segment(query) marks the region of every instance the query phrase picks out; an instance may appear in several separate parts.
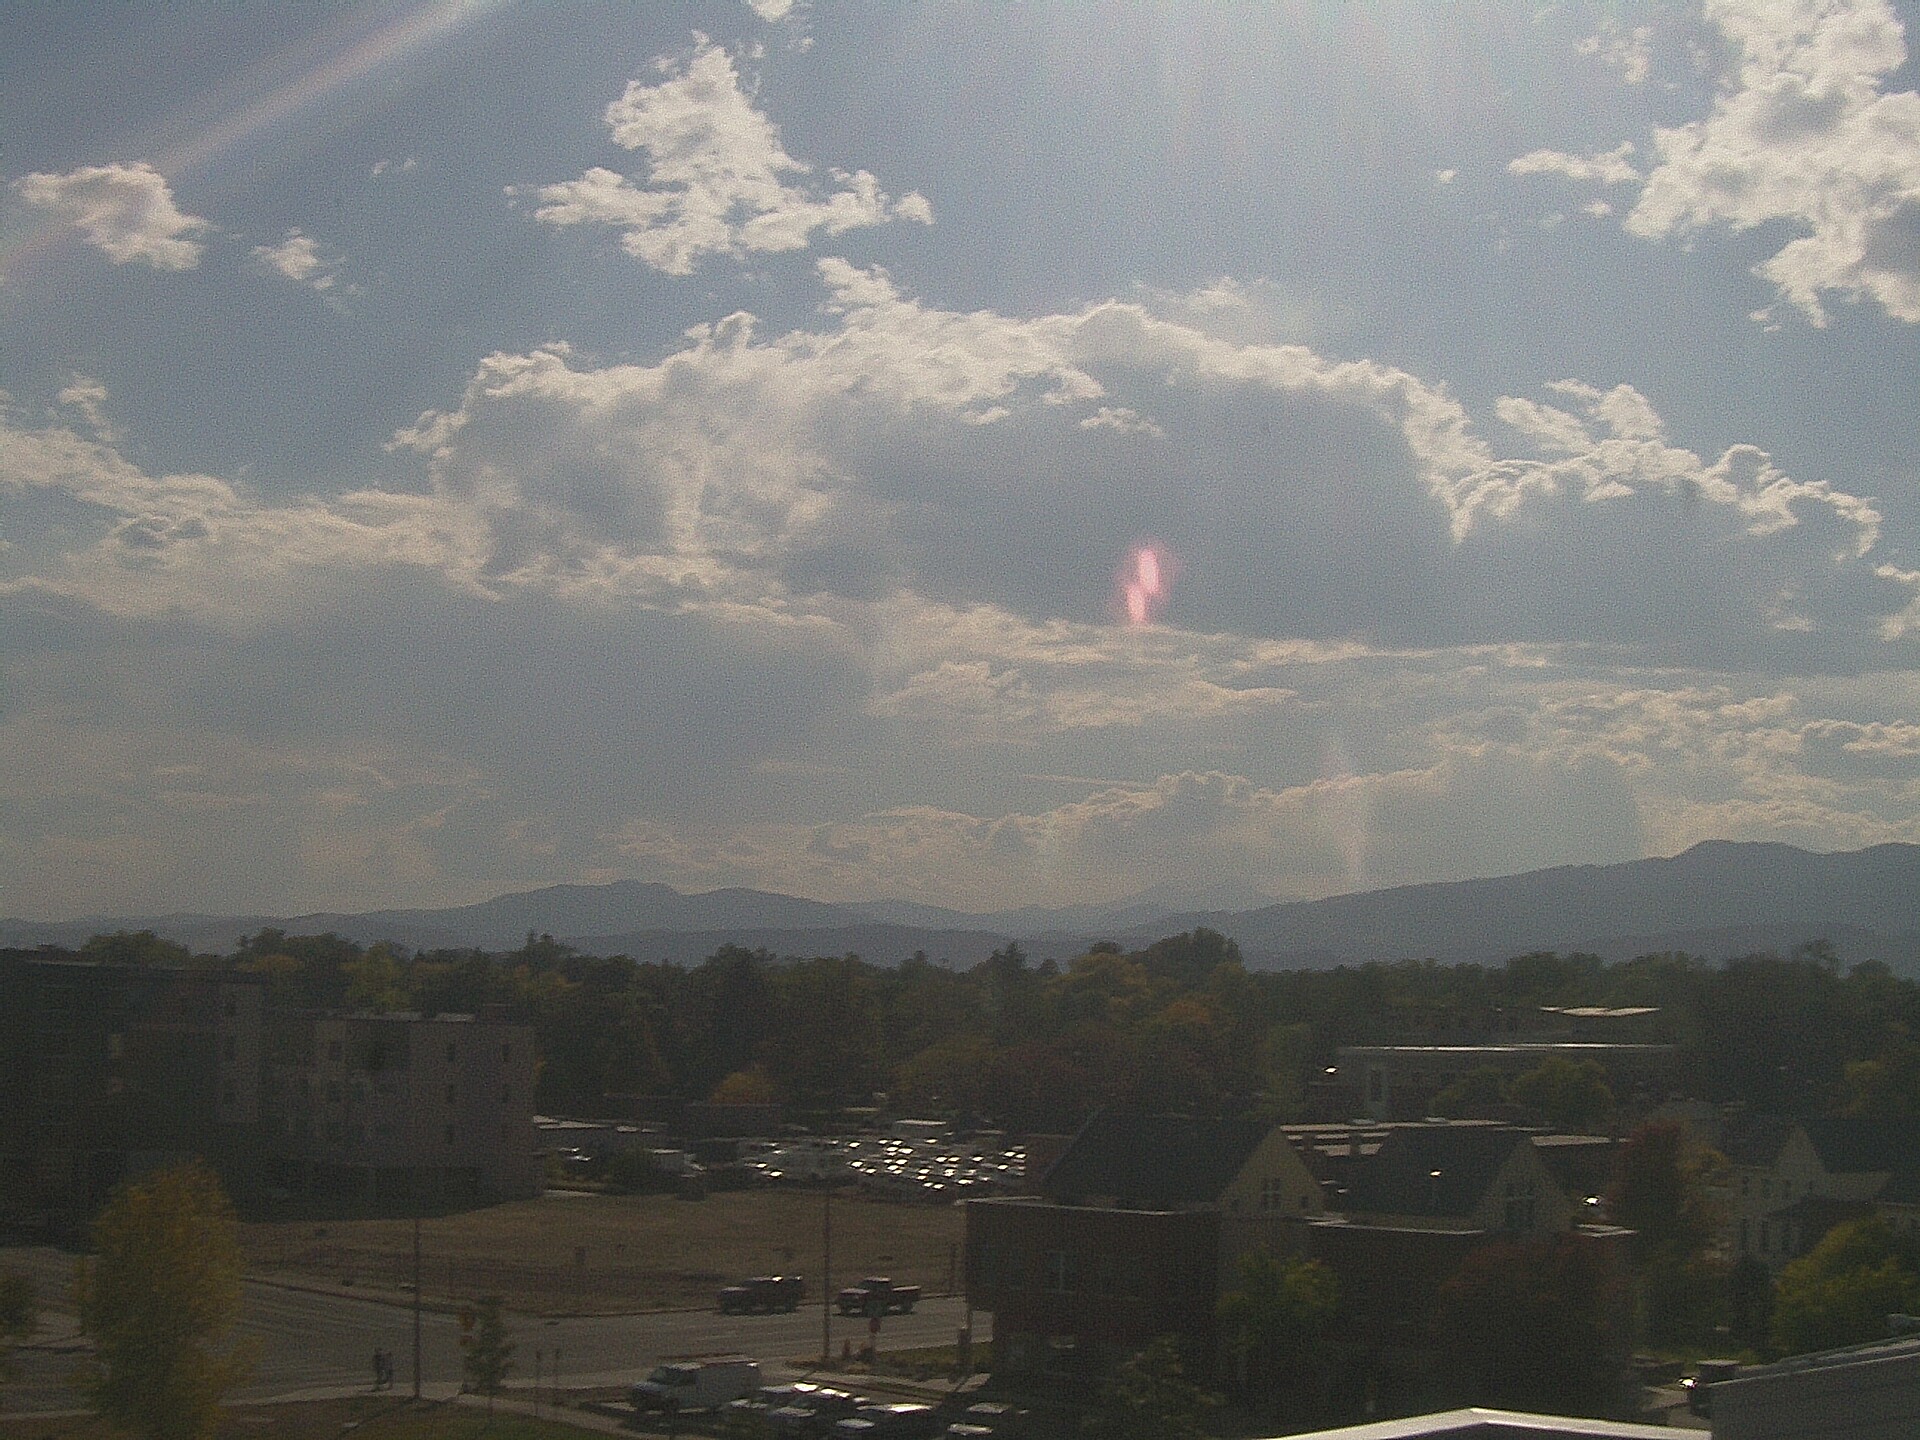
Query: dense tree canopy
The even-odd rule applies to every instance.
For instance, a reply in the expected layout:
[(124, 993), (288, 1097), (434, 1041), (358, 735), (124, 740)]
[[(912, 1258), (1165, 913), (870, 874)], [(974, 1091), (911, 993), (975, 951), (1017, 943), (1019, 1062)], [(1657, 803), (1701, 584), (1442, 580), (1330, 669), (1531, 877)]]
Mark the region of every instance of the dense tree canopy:
[[(1721, 965), (1669, 953), (1609, 965), (1589, 955), (1527, 954), (1498, 966), (1407, 961), (1315, 970), (1249, 971), (1230, 937), (1202, 928), (1131, 951), (1106, 942), (1064, 962), (1036, 961), (1012, 943), (965, 972), (917, 955), (892, 968), (852, 956), (785, 957), (728, 944), (695, 967), (579, 953), (549, 936), (531, 935), (514, 951), (425, 950), (263, 930), (245, 938), (231, 957), (192, 959), (261, 973), (281, 1003), (326, 1008), (468, 1012), (495, 1006), (535, 1027), (542, 1057), (538, 1104), (559, 1113), (595, 1108), (608, 1094), (778, 1100), (802, 1112), (869, 1103), (878, 1091), (916, 1107), (978, 1116), (1021, 1129), (1071, 1130), (1100, 1105), (1293, 1116), (1339, 1047), (1459, 1031), (1463, 1020), (1544, 1005), (1657, 1006), (1648, 1037), (1679, 1045), (1684, 1092), (1800, 1114), (1838, 1111), (1883, 1118), (1920, 1115), (1920, 987), (1873, 963), (1844, 972), (1819, 946), (1788, 957), (1755, 956)], [(1523, 1076), (1471, 1073), (1435, 1102), (1441, 1114), (1537, 1116), (1572, 1127), (1600, 1124), (1616, 1100), (1595, 1070), (1560, 1061)], [(181, 951), (145, 935), (116, 935), (90, 942), (87, 954), (142, 963), (189, 963)]]
[(1774, 1346), (1780, 1354), (1798, 1354), (1884, 1338), (1889, 1314), (1920, 1311), (1920, 1253), (1876, 1218), (1836, 1226), (1809, 1254), (1789, 1264), (1781, 1275), (1772, 1315)]

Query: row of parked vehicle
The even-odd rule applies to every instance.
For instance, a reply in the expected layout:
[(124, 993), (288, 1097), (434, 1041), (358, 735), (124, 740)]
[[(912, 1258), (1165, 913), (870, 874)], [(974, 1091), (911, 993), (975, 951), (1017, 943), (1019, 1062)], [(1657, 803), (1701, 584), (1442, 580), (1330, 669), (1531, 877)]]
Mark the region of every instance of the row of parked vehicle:
[(779, 1437), (809, 1437), (813, 1440), (1000, 1440), (1015, 1440), (1021, 1415), (1013, 1406), (995, 1402), (976, 1402), (955, 1415), (950, 1409), (912, 1402), (882, 1402), (832, 1387), (807, 1382), (761, 1385), (758, 1363), (745, 1357), (731, 1356), (662, 1365), (632, 1389), (632, 1402), (637, 1411), (717, 1411), (741, 1429)]
[(819, 1183), (854, 1184), (869, 1193), (890, 1198), (942, 1203), (1012, 1191), (1022, 1184), (1026, 1154), (1021, 1146), (1010, 1147), (978, 1137), (966, 1142), (938, 1137), (866, 1136), (842, 1138), (810, 1138), (753, 1144), (741, 1157), (740, 1167), (755, 1179), (768, 1184)]

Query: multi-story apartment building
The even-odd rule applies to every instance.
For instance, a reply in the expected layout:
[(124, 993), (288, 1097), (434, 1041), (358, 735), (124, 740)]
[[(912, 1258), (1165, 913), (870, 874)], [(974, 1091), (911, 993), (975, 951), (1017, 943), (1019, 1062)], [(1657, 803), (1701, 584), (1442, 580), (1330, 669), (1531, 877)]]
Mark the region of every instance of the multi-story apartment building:
[(262, 1105), (266, 1146), (296, 1189), (351, 1190), (369, 1197), (481, 1194), (515, 1199), (539, 1193), (542, 1174), (533, 1131), (535, 1060), (532, 1030), (495, 1016), (460, 1015), (292, 1013), (273, 1017)]
[(0, 958), (0, 1215), (68, 1226), (89, 1214), (124, 1179), (154, 1166), (197, 1155), (229, 1167), (245, 1164), (255, 1150), (259, 1112), (265, 990), (257, 977), (230, 972), (97, 963), (15, 951)]

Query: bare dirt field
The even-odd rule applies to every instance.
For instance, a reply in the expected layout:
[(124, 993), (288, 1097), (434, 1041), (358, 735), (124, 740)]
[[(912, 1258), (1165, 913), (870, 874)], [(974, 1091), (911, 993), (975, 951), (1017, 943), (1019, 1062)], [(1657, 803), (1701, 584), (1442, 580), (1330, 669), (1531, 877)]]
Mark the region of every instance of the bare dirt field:
[[(499, 1294), (510, 1309), (529, 1314), (614, 1313), (712, 1305), (717, 1287), (755, 1272), (804, 1274), (810, 1301), (821, 1293), (824, 1195), (818, 1191), (756, 1190), (719, 1193), (703, 1200), (561, 1193), (421, 1221), (424, 1300), (463, 1303), (480, 1294)], [(251, 1273), (389, 1292), (410, 1290), (413, 1271), (413, 1222), (401, 1218), (244, 1224), (241, 1241)], [(949, 1205), (913, 1205), (835, 1195), (831, 1202), (834, 1285), (868, 1274), (882, 1274), (944, 1294), (955, 1280), (964, 1226), (962, 1209)]]

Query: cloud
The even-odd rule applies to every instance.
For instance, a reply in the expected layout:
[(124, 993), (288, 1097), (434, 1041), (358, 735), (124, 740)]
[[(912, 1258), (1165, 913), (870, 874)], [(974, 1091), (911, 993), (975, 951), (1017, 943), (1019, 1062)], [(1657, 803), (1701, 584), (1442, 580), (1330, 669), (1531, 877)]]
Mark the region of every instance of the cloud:
[(83, 167), (65, 174), (32, 173), (11, 182), (13, 190), (31, 207), (49, 212), (60, 222), (79, 230), (88, 242), (118, 264), (140, 261), (157, 270), (180, 271), (198, 266), (204, 246), (187, 237), (211, 228), (208, 222), (178, 210), (165, 178), (144, 161)]
[[(1750, 444), (1696, 453), (1634, 386), (1565, 381), (1474, 413), (1435, 377), (1242, 335), (1231, 291), (1022, 316), (953, 311), (908, 295), (882, 270), (820, 260), (828, 300), (808, 325), (767, 334), (744, 312), (696, 327), (648, 362), (600, 363), (559, 344), (486, 357), (458, 395), (394, 437), (395, 488), (271, 494), (233, 477), (156, 471), (111, 437), (105, 387), (75, 376), (56, 421), (0, 412), (0, 479), (13, 546), (0, 567), (0, 662), (40, 765), (63, 716), (91, 716), (79, 744), (119, 758), (147, 722), (147, 768), (233, 762), (235, 780), (140, 782), (141, 818), (43, 795), (42, 846), (90, 877), (147, 860), (182, 807), (222, 808), (301, 844), (267, 846), (282, 869), (206, 841), (194, 863), (307, 894), (393, 896), (389, 865), (435, 893), (471, 894), (593, 869), (858, 897), (891, 891), (956, 903), (1130, 894), (1149, 875), (1197, 885), (1236, 873), (1287, 895), (1589, 858), (1576, 826), (1622, 857), (1713, 833), (1892, 837), (1905, 721), (1920, 699), (1907, 675), (1920, 576), (1903, 569), (1906, 517), (1829, 481), (1794, 477)], [(1149, 533), (1184, 563), (1173, 605), (1159, 624), (1132, 629), (1105, 616), (1114, 566)], [(345, 726), (378, 772), (451, 777), (373, 793), (331, 778), (281, 790), (242, 782), (277, 756), (336, 767)], [(354, 823), (335, 845), (304, 814), (337, 788)], [(1725, 679), (1799, 666), (1793, 693)], [(0, 856), (0, 871), (55, 884), (40, 861)]]
[[(1899, 19), (1886, 0), (1805, 0), (1762, 7), (1708, 0), (1707, 16), (1736, 51), (1736, 68), (1706, 118), (1654, 132), (1652, 164), (1624, 227), (1650, 241), (1685, 235), (1722, 223), (1737, 232), (1783, 221), (1801, 232), (1755, 270), (1816, 326), (1827, 324), (1823, 295), (1875, 303), (1896, 319), (1920, 324), (1920, 92), (1882, 90), (1883, 82), (1905, 64), (1907, 52)], [(1586, 159), (1540, 150), (1509, 165), (1516, 174), (1560, 173), (1577, 180), (1627, 184), (1637, 179), (1622, 149)]]
[(1519, 175), (1557, 174), (1576, 181), (1615, 184), (1641, 183), (1644, 178), (1630, 161), (1636, 149), (1631, 142), (1624, 142), (1614, 150), (1602, 155), (1582, 157), (1545, 149), (1533, 151), (1508, 163), (1508, 172)]
[(279, 274), (290, 280), (318, 291), (324, 291), (333, 287), (340, 260), (323, 258), (314, 240), (295, 229), (290, 229), (282, 243), (276, 246), (256, 246), (252, 252), (255, 259), (263, 268)]
[(644, 154), (647, 172), (643, 182), (603, 167), (592, 167), (575, 180), (540, 187), (536, 218), (550, 225), (606, 224), (620, 231), (625, 252), (670, 275), (689, 275), (705, 257), (790, 252), (808, 247), (817, 231), (831, 235), (905, 219), (931, 225), (932, 207), (917, 191), (893, 200), (868, 171), (829, 170), (829, 184), (807, 181), (813, 168), (787, 154), (773, 125), (742, 90), (732, 55), (699, 35), (690, 59), (655, 62), (665, 79), (650, 85), (635, 79), (604, 114), (615, 145)]
[(775, 23), (785, 19), (794, 8), (794, 0), (744, 0), (749, 8), (761, 19), (769, 23)]
[(1632, 86), (1644, 84), (1651, 72), (1653, 30), (1651, 26), (1637, 26), (1629, 30), (1609, 16), (1595, 34), (1582, 39), (1576, 46), (1578, 54), (1597, 57), (1619, 74), (1623, 83)]

